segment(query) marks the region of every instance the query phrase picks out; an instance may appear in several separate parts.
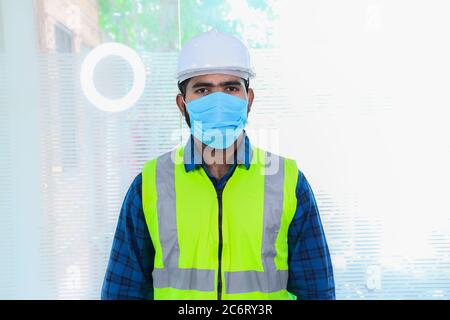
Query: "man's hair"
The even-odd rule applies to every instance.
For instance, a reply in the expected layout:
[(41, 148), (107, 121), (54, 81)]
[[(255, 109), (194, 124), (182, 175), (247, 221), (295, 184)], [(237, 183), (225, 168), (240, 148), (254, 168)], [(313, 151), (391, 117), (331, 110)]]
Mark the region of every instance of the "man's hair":
[[(189, 81), (191, 78), (185, 80), (180, 83), (180, 82), (177, 83), (178, 85), (179, 90), (183, 97), (184, 99), (186, 94), (186, 89)], [(247, 79), (243, 79), (244, 81), (246, 91), (248, 94), (249, 84), (249, 80)]]

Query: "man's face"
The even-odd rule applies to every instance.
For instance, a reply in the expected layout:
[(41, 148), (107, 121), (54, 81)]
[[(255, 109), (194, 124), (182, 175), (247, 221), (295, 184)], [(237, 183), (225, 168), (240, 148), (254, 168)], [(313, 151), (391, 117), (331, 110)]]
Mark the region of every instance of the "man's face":
[(250, 87), (247, 93), (245, 86), (245, 83), (243, 79), (235, 76), (223, 74), (209, 74), (207, 75), (202, 75), (191, 78), (188, 82), (184, 99), (181, 94), (177, 94), (177, 104), (182, 114), (185, 115), (188, 126), (190, 126), (189, 119), (189, 115), (187, 114), (186, 107), (184, 102), (189, 103), (189, 102), (215, 92), (221, 92), (239, 97), (240, 98), (248, 101), (248, 108), (247, 113), (250, 112), (251, 106), (255, 95)]

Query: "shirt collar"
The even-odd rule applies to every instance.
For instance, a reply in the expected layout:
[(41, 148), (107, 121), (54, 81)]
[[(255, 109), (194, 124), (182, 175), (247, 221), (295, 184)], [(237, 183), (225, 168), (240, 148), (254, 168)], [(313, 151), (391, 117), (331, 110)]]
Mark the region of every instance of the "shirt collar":
[[(201, 154), (197, 149), (194, 142), (192, 134), (191, 134), (186, 143), (184, 149), (184, 162), (186, 173), (202, 165), (203, 160)], [(240, 144), (235, 155), (235, 159), (238, 164), (243, 164), (248, 171), (252, 158), (253, 153), (249, 138), (244, 129), (243, 134), (243, 140)]]

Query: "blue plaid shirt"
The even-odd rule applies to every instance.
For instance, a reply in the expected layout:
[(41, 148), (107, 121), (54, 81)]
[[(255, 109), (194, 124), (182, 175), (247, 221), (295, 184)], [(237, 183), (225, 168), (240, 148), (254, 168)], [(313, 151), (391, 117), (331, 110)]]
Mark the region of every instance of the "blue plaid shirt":
[[(142, 177), (140, 173), (132, 183), (126, 195), (121, 209), (101, 294), (101, 299), (153, 299), (153, 287), (152, 274), (155, 252), (145, 220), (142, 204)], [(289, 255), (288, 260), (289, 276), (287, 289), (301, 300), (312, 299), (335, 299), (335, 292), (333, 272), (331, 259), (314, 194), (305, 176), (299, 170), (296, 190), (297, 202), (297, 209), (288, 231), (288, 247)], [(210, 178), (216, 189), (223, 188), (233, 173), (237, 165), (244, 164), (247, 168), (250, 166), (251, 148), (249, 139), (244, 130), (244, 143), (240, 144), (234, 158), (234, 163), (225, 176), (218, 180), (209, 173), (194, 145), (191, 136), (185, 147), (185, 167), (187, 171), (203, 168)]]

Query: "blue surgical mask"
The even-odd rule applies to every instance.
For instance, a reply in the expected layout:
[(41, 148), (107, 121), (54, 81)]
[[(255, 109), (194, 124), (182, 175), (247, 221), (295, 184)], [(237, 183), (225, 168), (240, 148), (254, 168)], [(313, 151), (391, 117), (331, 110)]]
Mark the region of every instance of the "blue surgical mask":
[(221, 92), (216, 92), (194, 100), (186, 104), (187, 110), (189, 114), (191, 128), (190, 129), (193, 136), (214, 149), (225, 149), (231, 146), (237, 139), (242, 132), (247, 122), (247, 111), (248, 101), (232, 95)]

